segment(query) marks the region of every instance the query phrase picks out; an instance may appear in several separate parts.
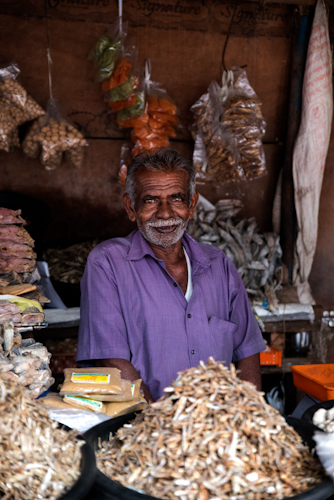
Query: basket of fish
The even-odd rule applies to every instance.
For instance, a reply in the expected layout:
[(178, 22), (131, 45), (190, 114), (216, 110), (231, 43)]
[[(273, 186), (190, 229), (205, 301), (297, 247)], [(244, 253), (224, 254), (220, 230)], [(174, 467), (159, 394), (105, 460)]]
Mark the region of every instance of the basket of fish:
[(0, 438), (0, 452), (1, 456), (0, 473), (0, 497), (7, 500), (39, 500), (79, 500), (83, 499), (91, 487), (95, 479), (96, 469), (94, 451), (86, 441), (75, 431), (61, 428), (58, 423), (51, 420), (42, 406), (30, 399), (24, 387), (15, 381), (5, 380), (0, 375), (0, 423), (1, 427)]
[(84, 436), (95, 450), (98, 470), (92, 490), (100, 500), (150, 500), (154, 499), (189, 500), (257, 500), (293, 498), (297, 500), (326, 499), (334, 495), (334, 485), (326, 475), (320, 462), (311, 452), (315, 445), (312, 436), (317, 428), (310, 423), (290, 417), (285, 418), (275, 409), (266, 403), (262, 394), (251, 384), (239, 379), (232, 364), (230, 369), (210, 357), (208, 363), (180, 372), (176, 380), (164, 390), (164, 395), (156, 402), (144, 408), (142, 412), (125, 415), (103, 423), (89, 430)]

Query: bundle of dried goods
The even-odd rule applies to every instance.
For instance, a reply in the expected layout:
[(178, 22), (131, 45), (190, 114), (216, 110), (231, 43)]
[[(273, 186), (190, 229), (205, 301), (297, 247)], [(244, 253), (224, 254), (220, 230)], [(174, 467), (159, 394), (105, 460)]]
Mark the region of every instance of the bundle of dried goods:
[(5, 208), (0, 208), (0, 286), (15, 285), (15, 274), (11, 280), (7, 273), (15, 273), (21, 275), (16, 278), (19, 283), (28, 282), (31, 278), (31, 273), (36, 269), (36, 254), (33, 250), (34, 245), (34, 241), (23, 227), (27, 222), (21, 216), (21, 210), (12, 210)]
[(72, 488), (80, 477), (81, 447), (85, 442), (76, 437), (76, 431), (66, 431), (58, 427), (58, 423), (50, 420), (44, 409), (26, 396), (26, 392), (22, 386), (10, 380), (4, 380), (1, 373), (0, 378), (0, 387), (1, 393), (0, 404), (2, 432), (0, 438), (1, 461), (0, 472), (0, 489), (2, 493), (1, 497), (7, 500), (23, 499), (27, 500), (44, 499), (54, 500), (62, 496)]
[(0, 326), (0, 373), (3, 379), (13, 380), (25, 386), (31, 399), (35, 399), (48, 389), (55, 381), (50, 370), (49, 366), (51, 355), (43, 344), (35, 341), (33, 338), (27, 339), (22, 339), (21, 334), (15, 330), (12, 320), (6, 320)]
[(165, 393), (157, 402), (147, 406), (135, 420), (121, 428), (109, 442), (104, 442), (97, 454), (98, 467), (103, 473), (127, 487), (158, 498), (193, 500), (224, 499), (256, 499), (283, 498), (303, 492), (322, 480), (323, 470), (319, 462), (314, 458), (297, 433), (274, 408), (268, 405), (253, 385), (238, 378), (233, 365), (230, 369), (210, 358), (206, 366), (202, 361), (199, 366), (181, 372), (171, 386), (164, 389)]
[(62, 160), (64, 153), (66, 159), (76, 167), (81, 167), (84, 156), (84, 146), (86, 146), (86, 141), (83, 134), (72, 124), (68, 121), (64, 114), (60, 112), (59, 107), (55, 99), (50, 99), (48, 105), (46, 114), (34, 122), (24, 140), (22, 146), (23, 152), (30, 158), (36, 158), (40, 155), (40, 161), (46, 170), (52, 170), (59, 166)]
[(18, 126), (44, 115), (44, 111), (26, 91), (18, 81), (17, 78), (20, 72), (17, 64), (13, 63), (0, 68), (0, 149), (8, 152), (14, 147), (20, 147), (19, 135), (18, 130)]
[(198, 183), (213, 182), (218, 185), (233, 181), (256, 179), (266, 173), (266, 165), (262, 142), (265, 131), (265, 123), (261, 110), (261, 103), (248, 81), (246, 72), (239, 68), (234, 68), (223, 75), (223, 84), (221, 88), (215, 81), (211, 82), (207, 93), (202, 96), (191, 108), (194, 113), (195, 123), (194, 133), (195, 145), (193, 157)]

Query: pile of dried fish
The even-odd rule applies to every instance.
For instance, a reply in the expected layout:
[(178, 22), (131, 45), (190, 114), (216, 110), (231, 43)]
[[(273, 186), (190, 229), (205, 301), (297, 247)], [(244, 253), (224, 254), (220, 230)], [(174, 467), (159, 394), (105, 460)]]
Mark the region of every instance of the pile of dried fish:
[(85, 267), (88, 256), (92, 249), (100, 242), (95, 240), (94, 242), (89, 241), (76, 244), (64, 249), (49, 249), (45, 251), (44, 259), (48, 264), (51, 278), (58, 281), (74, 284), (79, 284), (81, 280)]
[[(4, 207), (0, 207), (0, 280), (4, 279), (8, 273), (17, 273), (19, 276), (25, 274), (30, 274), (36, 269), (36, 254), (33, 250), (34, 245), (34, 241), (23, 227), (27, 222), (21, 216), (21, 210), (12, 210)], [(1, 280), (0, 285), (6, 286)], [(8, 285), (15, 284), (10, 282)]]
[(213, 210), (205, 210), (202, 203), (198, 204), (194, 217), (190, 222), (187, 230), (192, 237), (200, 242), (212, 244), (223, 250), (228, 257), (233, 261), (253, 302), (261, 305), (268, 294), (274, 296), (273, 290), (277, 284), (275, 273), (278, 258), (282, 256), (279, 240), (279, 236), (274, 233), (259, 233), (255, 218), (236, 220), (235, 216), (242, 207), (241, 200), (223, 199), (218, 201)]
[(3, 379), (13, 380), (25, 386), (31, 399), (35, 399), (49, 388), (55, 381), (49, 366), (51, 355), (43, 344), (35, 341), (33, 338), (27, 339), (22, 339), (21, 334), (14, 329), (13, 321), (9, 320), (0, 325), (0, 374)]
[(111, 478), (134, 490), (161, 498), (188, 500), (226, 500), (262, 500), (270, 498), (283, 498), (303, 492), (321, 481), (324, 470), (302, 442), (300, 437), (286, 422), (277, 410), (267, 404), (252, 384), (239, 380), (232, 365), (231, 370), (209, 357), (208, 366), (201, 362), (199, 366), (181, 372), (171, 386), (166, 388), (164, 396), (154, 404), (148, 405), (134, 421), (120, 429), (110, 441), (102, 443), (102, 447), (97, 453), (98, 469)]
[(67, 432), (62, 429), (58, 428), (58, 423), (50, 420), (44, 409), (26, 396), (26, 392), (22, 386), (9, 380), (4, 380), (0, 375), (0, 407), (1, 417), (0, 450), (1, 457), (0, 472), (0, 490), (5, 495), (0, 497), (4, 500), (16, 500), (23, 499), (27, 500), (44, 499), (54, 500), (64, 495), (75, 483), (80, 476), (81, 446), (85, 442), (76, 438), (76, 431)]

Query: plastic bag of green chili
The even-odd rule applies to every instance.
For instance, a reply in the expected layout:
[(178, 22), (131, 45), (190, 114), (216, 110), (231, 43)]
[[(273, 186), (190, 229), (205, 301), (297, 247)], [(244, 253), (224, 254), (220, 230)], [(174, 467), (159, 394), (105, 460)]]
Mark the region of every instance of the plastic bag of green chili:
[(118, 19), (105, 34), (99, 38), (90, 51), (88, 58), (93, 61), (95, 69), (95, 80), (101, 82), (108, 78), (112, 75), (116, 61), (123, 48), (125, 39), (127, 35), (128, 23), (121, 23)]

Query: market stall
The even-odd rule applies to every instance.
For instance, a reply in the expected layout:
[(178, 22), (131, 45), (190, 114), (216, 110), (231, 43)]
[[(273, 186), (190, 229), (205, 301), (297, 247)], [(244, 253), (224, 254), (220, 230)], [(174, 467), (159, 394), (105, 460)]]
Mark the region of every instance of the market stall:
[[(159, 0), (152, 2), (108, 0), (101, 2), (50, 1), (0, 5), (0, 37), (6, 50), (0, 62), (0, 377), (3, 433), (0, 443), (7, 461), (0, 469), (0, 495), (9, 500), (36, 498), (92, 500), (96, 498), (210, 500), (265, 500), (273, 498), (333, 499), (334, 493), (332, 460), (334, 357), (333, 261), (331, 224), (334, 209), (332, 199), (332, 70), (333, 2), (302, 0), (279, 2), (207, 0)], [(130, 234), (138, 220), (123, 200), (126, 179), (132, 163), (144, 152), (154, 152), (163, 147), (175, 150), (193, 163), (199, 200), (186, 229), (195, 245), (210, 244), (211, 257), (222, 251), (228, 258), (226, 277), (243, 286), (245, 318), (250, 312), (258, 353), (238, 358), (233, 345), (230, 367), (211, 357), (194, 363), (199, 345), (187, 346), (190, 369), (179, 371), (154, 404), (143, 376), (133, 377), (111, 363), (101, 366), (102, 355), (77, 358), (79, 326), (92, 308), (90, 320), (97, 332), (100, 312), (107, 311), (111, 289), (101, 289), (93, 301), (81, 300), (80, 288), (89, 255), (101, 243)], [(145, 304), (135, 299), (128, 274), (115, 278), (116, 288), (127, 283), (119, 317), (124, 318), (125, 336), (141, 322)], [(215, 314), (212, 299), (206, 323), (187, 309), (185, 327), (209, 332), (206, 340), (215, 344), (217, 325), (234, 335), (239, 325)], [(259, 354), (263, 394), (241, 377), (233, 365)], [(184, 286), (165, 267), (171, 290), (189, 303), (191, 269), (183, 246), (188, 285)], [(140, 291), (159, 303), (160, 287), (149, 291), (146, 282)], [(130, 351), (123, 358), (139, 359), (139, 353)], [(160, 359), (162, 373), (168, 363), (162, 353)], [(211, 289), (207, 282), (204, 304)], [(229, 308), (235, 307), (231, 293)]]

